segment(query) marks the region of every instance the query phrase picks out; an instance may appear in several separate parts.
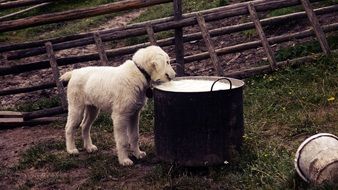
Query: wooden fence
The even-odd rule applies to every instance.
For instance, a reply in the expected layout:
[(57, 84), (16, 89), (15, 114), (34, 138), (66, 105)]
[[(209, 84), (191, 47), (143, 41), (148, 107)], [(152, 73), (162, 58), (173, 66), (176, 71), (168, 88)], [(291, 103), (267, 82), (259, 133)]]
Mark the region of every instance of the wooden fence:
[[(317, 16), (327, 14), (337, 13), (338, 8), (337, 4), (314, 9), (308, 0), (260, 0), (240, 3), (197, 12), (182, 14), (182, 4), (180, 0), (173, 0), (174, 16), (129, 25), (102, 31), (85, 33), (62, 37), (25, 43), (4, 45), (0, 46), (0, 52), (6, 58), (2, 62), (18, 61), (35, 56), (48, 55), (48, 59), (33, 62), (18, 64), (2, 64), (0, 68), (0, 76), (9, 77), (14, 74), (27, 73), (38, 70), (52, 68), (54, 82), (40, 84), (32, 86), (0, 90), (0, 96), (4, 96), (22, 93), (27, 93), (57, 87), (58, 94), (61, 98), (62, 106), (28, 113), (16, 114), (15, 118), (20, 118), (1, 123), (1, 118), (9, 118), (11, 114), (7, 112), (0, 117), (0, 125), (27, 125), (50, 121), (50, 117), (45, 120), (40, 118), (55, 115), (66, 112), (67, 106), (64, 87), (66, 83), (59, 82), (59, 66), (72, 65), (79, 63), (99, 60), (101, 65), (110, 65), (109, 60), (115, 57), (134, 53), (138, 49), (153, 44), (163, 47), (174, 46), (176, 58), (172, 60), (179, 75), (185, 75), (185, 64), (210, 58), (216, 75), (244, 78), (259, 74), (272, 72), (286, 65), (293, 64), (299, 64), (314, 57), (310, 56), (277, 62), (270, 45), (315, 36), (319, 43), (324, 54), (329, 54), (331, 50), (324, 34), (338, 30), (338, 26), (336, 22), (325, 25), (320, 25)], [(219, 56), (251, 49), (262, 47), (270, 64), (256, 67), (243, 69), (235, 72), (224, 72), (219, 60)], [(259, 36), (258, 40), (251, 41), (220, 48), (216, 48), (213, 41), (213, 37), (244, 31), (254, 28)], [(269, 37), (264, 33), (264, 27), (275, 25), (292, 20), (299, 20), (306, 18), (310, 21), (311, 29)], [(32, 24), (23, 24), (22, 20), (16, 20), (0, 24), (0, 31), (7, 31), (29, 26), (57, 21), (64, 21), (65, 17), (58, 20), (49, 20), (44, 15), (31, 18), (36, 22)], [(103, 45), (104, 43), (143, 35), (148, 35), (149, 42), (106, 50)], [(155, 1), (122, 1), (117, 8), (96, 12), (95, 15), (112, 11), (118, 11), (133, 8), (138, 8), (156, 4), (170, 2), (167, 0), (159, 0)], [(93, 44), (97, 47), (97, 53), (56, 58), (54, 51), (59, 51), (77, 47), (81, 47)], [(207, 23), (241, 15), (249, 15), (251, 21), (234, 25), (221, 27), (208, 30)], [(259, 12), (267, 11), (297, 5), (302, 6), (304, 11), (273, 17), (259, 19)], [(185, 56), (184, 51), (184, 43), (192, 42), (197, 40), (203, 40), (207, 48), (206, 52)], [(156, 40), (156, 33), (169, 30), (174, 30), (176, 34), (172, 37)], [(200, 32), (192, 33), (183, 35), (183, 28), (197, 26)], [(86, 15), (91, 17), (95, 14), (87, 14), (85, 10), (81, 10)], [(99, 11), (101, 6), (94, 9)], [(136, 5), (131, 7), (129, 3)]]

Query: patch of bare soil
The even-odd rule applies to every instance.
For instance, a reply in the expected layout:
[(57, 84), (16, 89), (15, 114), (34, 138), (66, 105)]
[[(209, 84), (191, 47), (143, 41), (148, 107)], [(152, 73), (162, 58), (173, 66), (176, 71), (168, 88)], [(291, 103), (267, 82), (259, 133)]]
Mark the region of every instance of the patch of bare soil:
[[(89, 172), (91, 168), (86, 164), (80, 166), (63, 172), (53, 170), (47, 167), (29, 167), (22, 170), (16, 170), (22, 154), (28, 149), (37, 145), (47, 145), (56, 142), (62, 142), (64, 138), (64, 128), (53, 128), (50, 126), (36, 126), (29, 128), (20, 128), (4, 130), (0, 130), (0, 189), (19, 189), (23, 187), (33, 189), (77, 189), (86, 187), (86, 183), (90, 182), (90, 177)], [(118, 178), (111, 176), (102, 183), (95, 185), (98, 188), (109, 189), (115, 186), (125, 186), (132, 187), (134, 182), (138, 182), (138, 180), (153, 169), (154, 157), (150, 155), (145, 161), (136, 161), (133, 168), (124, 168), (121, 166), (121, 171), (127, 170), (129, 173)], [(147, 147), (153, 147), (153, 135), (145, 134), (140, 137), (140, 145)], [(99, 146), (99, 153), (95, 155), (104, 154), (109, 157), (116, 158), (116, 154), (116, 148), (113, 146), (107, 150), (101, 150), (102, 147)], [(86, 160), (91, 155), (84, 151), (80, 146), (80, 151), (79, 160)], [(99, 143), (106, 138), (113, 138), (113, 133), (105, 133), (103, 139), (93, 139)], [(64, 158), (71, 157), (63, 150), (49, 150), (56, 154), (68, 155)], [(117, 158), (113, 164), (118, 165)], [(77, 138), (80, 139), (79, 135), (79, 131)]]
[(14, 166), (13, 164), (17, 163), (20, 157), (20, 154), (30, 147), (50, 139), (63, 139), (63, 130), (53, 128), (49, 126), (38, 126), (36, 127), (26, 128), (26, 127), (4, 130), (0, 130), (0, 156), (1, 154), (0, 161), (3, 166), (10, 167)]

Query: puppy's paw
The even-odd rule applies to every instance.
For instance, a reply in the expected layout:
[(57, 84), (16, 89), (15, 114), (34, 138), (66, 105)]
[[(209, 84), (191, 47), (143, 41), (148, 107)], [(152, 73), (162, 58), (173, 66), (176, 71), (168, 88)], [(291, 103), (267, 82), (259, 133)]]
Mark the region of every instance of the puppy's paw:
[(137, 159), (141, 159), (145, 157), (146, 156), (146, 152), (142, 151), (137, 151), (139, 152), (134, 152), (133, 154)]
[(88, 153), (93, 153), (97, 151), (99, 149), (94, 145), (89, 145), (86, 147), (85, 148)]
[(128, 158), (126, 158), (122, 160), (119, 160), (120, 165), (125, 166), (129, 166), (133, 165), (133, 161)]
[(67, 152), (70, 154), (74, 155), (78, 155), (79, 154), (79, 150), (75, 148), (76, 149), (67, 149)]

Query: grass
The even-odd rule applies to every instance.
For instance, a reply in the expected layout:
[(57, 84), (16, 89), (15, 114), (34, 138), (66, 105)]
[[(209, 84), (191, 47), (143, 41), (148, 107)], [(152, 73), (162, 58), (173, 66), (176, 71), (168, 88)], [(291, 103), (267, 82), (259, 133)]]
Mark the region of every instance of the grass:
[(29, 102), (21, 103), (23, 104), (18, 104), (14, 109), (17, 111), (24, 112), (28, 112), (40, 110), (44, 108), (50, 108), (55, 107), (61, 105), (61, 103), (58, 97), (54, 96), (54, 97), (45, 98), (41, 98), (37, 100)]
[[(75, 34), (81, 32), (87, 31), (87, 29), (98, 26), (102, 24), (117, 15), (116, 13), (110, 14), (83, 19), (63, 22), (52, 24), (34, 27), (24, 29), (15, 31), (0, 33), (0, 42), (20, 42), (27, 41), (28, 38), (31, 41), (41, 39), (45, 39), (55, 37), (59, 37), (67, 35)], [(41, 14), (45, 14), (55, 12), (73, 10), (79, 8), (85, 8), (92, 7), (103, 4), (114, 2), (114, 0), (89, 0), (81, 1), (79, 0), (69, 1), (61, 0), (63, 1), (58, 1), (44, 7), (38, 8), (19, 16), (13, 19), (17, 19), (23, 17), (33, 16)], [(11, 11), (1, 11), (0, 15), (4, 15), (12, 12)]]
[[(279, 50), (275, 55), (277, 61), (281, 61), (294, 58), (322, 52), (318, 41), (316, 40), (313, 41), (305, 42), (301, 44), (297, 44), (297, 46), (286, 48)], [(330, 49), (337, 49), (338, 47), (337, 40), (338, 42), (338, 34), (336, 31), (329, 36), (328, 35), (327, 39)]]

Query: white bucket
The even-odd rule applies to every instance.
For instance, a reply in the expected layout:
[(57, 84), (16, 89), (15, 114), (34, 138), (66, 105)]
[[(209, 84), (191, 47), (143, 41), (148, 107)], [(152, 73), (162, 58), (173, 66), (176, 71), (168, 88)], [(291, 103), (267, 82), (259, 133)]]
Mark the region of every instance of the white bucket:
[(300, 176), (303, 179), (307, 182), (310, 182), (316, 184), (320, 184), (325, 181), (327, 182), (338, 183), (338, 137), (328, 133), (320, 133), (306, 139), (299, 147), (296, 153), (295, 162), (294, 162), (297, 172)]

